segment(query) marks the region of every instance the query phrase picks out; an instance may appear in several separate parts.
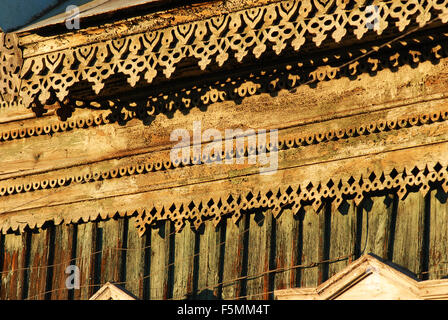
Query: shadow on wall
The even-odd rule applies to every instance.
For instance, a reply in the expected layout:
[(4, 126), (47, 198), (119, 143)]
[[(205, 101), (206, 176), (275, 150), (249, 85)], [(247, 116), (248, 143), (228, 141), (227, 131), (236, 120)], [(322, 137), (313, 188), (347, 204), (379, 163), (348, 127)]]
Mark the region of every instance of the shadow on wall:
[[(131, 94), (127, 92), (110, 92), (100, 97), (95, 95), (88, 82), (79, 82), (66, 100), (61, 103), (57, 113), (63, 122), (69, 119), (75, 109), (84, 109), (111, 110), (109, 121), (124, 125), (132, 119), (140, 119), (144, 125), (150, 125), (158, 114), (165, 114), (168, 118), (172, 118), (177, 110), (186, 115), (193, 107), (206, 112), (209, 105), (217, 102), (232, 101), (237, 105), (242, 103), (246, 97), (263, 94), (269, 94), (273, 97), (277, 96), (280, 91), (287, 90), (294, 92), (301, 86), (308, 86), (315, 89), (319, 82), (329, 81), (344, 78), (355, 80), (362, 74), (367, 74), (373, 77), (380, 71), (386, 69), (396, 73), (404, 64), (416, 69), (421, 63), (428, 61), (435, 65), (439, 63), (441, 58), (448, 57), (448, 43), (438, 41), (417, 45), (398, 46), (391, 48), (382, 48), (379, 52), (365, 56), (362, 52), (370, 51), (375, 42), (358, 47), (344, 53), (336, 50), (332, 50), (318, 54), (314, 57), (292, 58), (280, 58), (280, 60), (262, 61), (263, 67), (256, 65), (236, 73), (225, 71), (214, 73), (212, 78), (201, 75), (184, 78), (178, 78), (174, 77), (168, 82), (161, 78), (150, 86), (143, 80), (136, 85)], [(36, 99), (32, 105), (33, 111), (39, 116), (44, 114), (47, 110)], [(117, 74), (108, 80), (126, 87), (126, 80), (121, 74)], [(418, 60), (413, 59), (412, 54), (417, 50), (420, 54)], [(47, 104), (57, 103), (57, 98), (53, 95)], [(433, 46), (438, 45), (439, 50), (435, 53)], [(336, 60), (330, 58), (336, 55), (340, 58)], [(334, 71), (325, 73), (328, 68)], [(159, 69), (158, 74), (164, 74)], [(348, 63), (356, 59), (354, 63)]]

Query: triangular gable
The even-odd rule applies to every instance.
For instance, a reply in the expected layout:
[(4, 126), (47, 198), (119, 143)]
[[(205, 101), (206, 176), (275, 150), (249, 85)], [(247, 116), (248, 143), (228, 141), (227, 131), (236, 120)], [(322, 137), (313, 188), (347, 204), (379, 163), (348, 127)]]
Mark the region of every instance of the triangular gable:
[(315, 288), (299, 288), (279, 290), (275, 292), (276, 299), (283, 300), (331, 300), (335, 299), (346, 300), (373, 300), (377, 299), (386, 300), (409, 300), (432, 299), (448, 299), (448, 280), (436, 280), (420, 281), (392, 264), (383, 261), (371, 254), (367, 254), (354, 262), (325, 282)]
[(125, 291), (117, 286), (109, 282), (108, 282), (99, 289), (89, 300), (136, 300), (136, 298), (135, 298)]

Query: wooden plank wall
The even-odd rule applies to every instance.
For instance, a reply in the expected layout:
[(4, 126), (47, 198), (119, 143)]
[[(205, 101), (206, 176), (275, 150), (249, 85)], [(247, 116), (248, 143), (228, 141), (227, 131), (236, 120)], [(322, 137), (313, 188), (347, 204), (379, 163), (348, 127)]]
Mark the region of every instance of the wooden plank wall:
[[(400, 202), (395, 194), (378, 194), (366, 199), (358, 208), (352, 200), (347, 200), (337, 209), (328, 201), (317, 215), (310, 206), (305, 206), (295, 216), (288, 207), (275, 220), (268, 211), (255, 210), (244, 214), (237, 224), (226, 218), (215, 228), (210, 220), (196, 232), (188, 222), (180, 233), (175, 233), (171, 222), (161, 222), (149, 229), (143, 237), (138, 237), (135, 227), (135, 218), (120, 218), (74, 225), (45, 226), (40, 230), (28, 231), (22, 234), (8, 234), (0, 236), (0, 299), (88, 299), (103, 284), (110, 281), (118, 284), (140, 299), (273, 299), (272, 290), (293, 287), (313, 287), (326, 280), (362, 254), (370, 252), (408, 269), (422, 279), (439, 279), (448, 276), (448, 196), (441, 190), (432, 190), (425, 197), (420, 193), (410, 193)], [(80, 289), (69, 290), (65, 287), (67, 266), (74, 264), (80, 269)]]

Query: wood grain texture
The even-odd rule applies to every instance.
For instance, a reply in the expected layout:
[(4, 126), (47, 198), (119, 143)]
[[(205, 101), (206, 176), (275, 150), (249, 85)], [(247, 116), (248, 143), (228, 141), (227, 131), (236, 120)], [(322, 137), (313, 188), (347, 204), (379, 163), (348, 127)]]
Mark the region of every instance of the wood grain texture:
[(274, 285), (276, 289), (284, 289), (294, 287), (296, 286), (297, 279), (297, 275), (301, 270), (297, 268), (291, 268), (298, 264), (299, 244), (299, 222), (298, 217), (292, 214), (291, 210), (287, 209), (281, 213), (281, 216), (276, 219), (276, 236), (275, 245), (276, 243), (275, 252), (275, 268), (285, 268), (285, 271), (280, 271), (275, 274), (275, 280)]
[(71, 296), (66, 286), (66, 280), (69, 275), (65, 273), (67, 267), (71, 265), (75, 265), (76, 260), (72, 260), (73, 251), (75, 243), (74, 244), (75, 225), (61, 225), (63, 224), (54, 227), (54, 238), (53, 251), (51, 254), (53, 262), (53, 266), (51, 270), (51, 279), (50, 288), (52, 292), (50, 293), (48, 298), (55, 300), (68, 300)]
[(198, 289), (198, 298), (200, 299), (211, 300), (220, 298), (219, 285), (218, 287), (219, 280), (221, 244), (220, 245), (221, 233), (221, 225), (216, 228), (210, 220), (205, 223), (203, 228), (203, 232), (200, 236), (199, 248)]
[[(30, 32), (26, 29), (21, 30), (20, 37), (24, 44), (24, 52), (25, 56), (32, 56), (39, 52), (51, 52), (54, 50), (61, 50), (76, 46), (108, 40), (111, 37), (122, 37), (130, 33), (146, 32), (149, 30), (155, 30), (162, 28), (170, 27), (176, 24), (187, 24), (191, 22), (204, 19), (218, 15), (226, 15), (232, 12), (246, 9), (256, 6), (265, 5), (276, 2), (278, 0), (242, 0), (232, 1), (215, 1), (199, 4), (193, 3), (187, 6), (179, 6), (151, 11), (144, 15), (140, 15), (122, 20), (115, 21), (115, 29), (110, 29), (102, 25), (90, 27), (90, 32), (86, 32), (82, 28), (78, 33), (67, 35), (59, 41), (55, 42), (53, 37), (46, 36), (36, 32)], [(32, 26), (39, 28), (46, 24), (41, 24)]]
[(269, 282), (269, 266), (272, 225), (272, 215), (268, 212), (261, 213), (259, 210), (255, 214), (251, 214), (249, 226), (248, 257), (247, 277), (246, 286), (247, 299), (259, 300), (268, 298)]
[[(240, 67), (235, 60), (235, 48), (223, 47), (217, 61), (203, 57), (200, 72), (189, 50), (176, 54), (177, 45), (208, 45), (193, 38), (182, 44), (178, 28), (169, 29), (160, 43), (149, 52), (157, 58), (168, 43), (167, 59), (177, 55), (183, 62), (168, 81), (168, 75), (179, 61), (152, 60), (158, 64), (155, 81), (143, 78), (143, 68), (127, 79), (142, 80), (130, 89), (118, 65), (109, 70), (112, 75), (100, 74), (96, 86), (106, 85), (95, 98), (89, 91), (94, 82), (87, 81), (69, 93), (69, 108), (82, 105), (65, 122), (55, 112), (59, 104), (42, 106), (49, 111), (43, 118), (22, 108), (0, 108), (0, 230), (5, 233), (20, 230), (24, 235), (5, 234), (0, 237), (0, 299), (32, 298), (87, 299), (105, 282), (125, 282), (125, 287), (139, 298), (159, 299), (216, 298), (232, 299), (242, 295), (252, 299), (271, 298), (270, 290), (296, 287), (314, 287), (340, 271), (351, 261), (346, 255), (371, 252), (417, 273), (425, 272), (428, 264), (431, 280), (448, 275), (448, 212), (445, 195), (441, 200), (432, 190), (429, 203), (421, 194), (412, 192), (403, 200), (397, 200), (404, 190), (421, 188), (415, 180), (403, 178), (402, 173), (415, 166), (433, 171), (435, 161), (443, 162), (442, 176), (429, 183), (429, 175), (419, 176), (425, 187), (438, 183), (447, 189), (448, 123), (448, 60), (444, 34), (429, 27), (369, 57), (380, 64), (362, 61), (350, 65), (351, 77), (331, 66), (355, 56), (383, 40), (357, 37), (335, 42), (329, 36), (320, 48), (303, 45), (300, 57), (293, 56), (289, 49), (270, 61), (270, 55), (258, 61), (258, 54), (292, 44), (275, 31), (265, 49), (261, 42), (253, 52), (245, 51), (249, 45), (241, 41), (240, 59), (247, 53), (251, 57)], [(123, 69), (136, 66), (148, 44), (143, 32), (178, 25), (200, 27), (196, 22), (215, 16), (234, 19), (236, 11), (253, 7), (259, 22), (241, 21), (244, 37), (258, 27), (267, 32), (286, 17), (276, 0), (203, 1), (198, 5), (153, 12), (121, 21), (110, 21), (109, 29), (102, 24), (64, 34), (20, 33), (20, 49), (25, 60), (33, 64), (22, 84), (36, 76), (36, 97), (41, 95), (52, 80), (55, 86), (60, 69), (84, 73), (103, 61), (104, 72), (120, 58)], [(201, 120), (203, 132), (208, 129), (278, 129), (280, 140), (278, 171), (273, 175), (259, 175), (259, 164), (173, 166), (169, 156), (173, 129), (185, 128), (191, 135), (193, 121)], [(67, 60), (72, 50), (96, 44), (111, 54), (117, 44), (123, 51), (105, 63), (99, 54), (88, 62), (77, 54), (74, 61)], [(73, 257), (81, 272), (81, 290), (65, 290), (65, 268)], [(360, 209), (349, 199), (344, 210), (328, 209), (329, 202), (352, 196), (366, 198)], [(123, 107), (131, 120), (114, 123), (98, 116)], [(372, 173), (386, 176), (378, 190), (364, 190), (366, 179)], [(187, 205), (225, 202), (230, 196), (232, 204), (213, 207), (213, 211), (187, 209)], [(202, 24), (209, 40), (230, 35), (227, 23), (218, 36), (208, 23)], [(154, 106), (154, 113), (144, 124), (131, 110)], [(100, 108), (75, 100), (86, 98), (110, 101)], [(189, 220), (181, 233), (174, 234), (175, 217)], [(406, 64), (396, 68), (384, 63), (397, 48), (397, 62)], [(324, 1), (313, 1), (309, 19), (315, 14)], [(311, 85), (302, 85), (312, 72), (319, 79)], [(316, 215), (311, 203), (325, 202), (324, 208)], [(416, 66), (408, 60), (408, 49), (415, 49)], [(191, 230), (191, 223), (202, 220), (206, 223), (196, 231)], [(207, 219), (225, 218), (217, 229)], [(256, 197), (251, 201), (235, 204), (249, 193)], [(288, 207), (304, 205), (296, 217)], [(265, 13), (272, 9), (277, 18), (271, 22)], [(241, 213), (245, 214), (236, 225), (230, 220)], [(296, 266), (302, 267), (268, 273), (274, 269)], [(285, 209), (276, 221), (272, 215), (281, 208)], [(49, 230), (41, 227), (52, 221), (57, 225)], [(397, 26), (405, 27), (404, 17), (399, 17)], [(396, 182), (388, 173), (397, 169)], [(302, 6), (302, 1), (284, 2), (292, 5)], [(131, 41), (116, 41), (112, 47), (106, 42), (112, 39)], [(306, 42), (314, 35), (306, 29)], [(438, 31), (448, 31), (447, 27), (437, 25)], [(423, 6), (411, 19), (424, 13)], [(398, 195), (379, 195), (398, 190)], [(57, 86), (47, 92), (58, 94)], [(130, 101), (142, 103), (135, 109)], [(178, 211), (169, 213), (173, 204)], [(275, 196), (264, 198), (269, 191)], [(57, 52), (54, 57), (42, 55)], [(143, 100), (151, 95), (157, 99)], [(30, 234), (28, 228), (39, 230)], [(47, 289), (55, 290), (42, 296)], [(432, 7), (431, 16), (438, 10)]]
[(25, 270), (26, 240), (26, 235), (6, 234), (4, 237), (4, 247), (3, 268), (1, 277), (2, 285), (0, 289), (0, 300), (19, 300), (23, 298), (23, 290)]
[[(402, 171), (404, 167), (413, 168), (416, 164), (416, 158), (420, 167), (424, 167), (428, 163), (443, 162), (448, 152), (448, 143), (443, 143), (384, 153), (366, 154), (357, 158), (351, 158), (323, 163), (318, 161), (307, 167), (287, 167), (300, 150), (286, 150), (284, 155), (292, 158), (282, 163), (276, 175), (261, 178), (256, 166), (239, 170), (237, 174), (250, 173), (246, 176), (234, 177), (230, 180), (219, 168), (219, 174), (208, 171), (207, 179), (218, 179), (209, 184), (204, 182), (204, 174), (200, 178), (200, 172), (207, 168), (192, 166), (186, 167), (181, 170), (171, 170), (177, 174), (186, 175), (194, 171), (197, 175), (195, 178), (198, 183), (175, 187), (170, 183), (179, 184), (179, 177), (173, 177), (167, 180), (168, 172), (161, 171), (153, 172), (149, 175), (126, 176), (119, 179), (112, 179), (90, 183), (75, 184), (67, 187), (65, 197), (60, 197), (60, 194), (51, 194), (47, 197), (43, 196), (51, 189), (7, 196), (5, 202), (11, 204), (20, 199), (40, 208), (21, 208), (0, 216), (0, 225), (6, 226), (10, 223), (14, 226), (23, 219), (39, 224), (54, 216), (54, 212), (59, 212), (58, 219), (62, 217), (68, 221), (79, 220), (79, 215), (95, 220), (99, 213), (104, 217), (113, 216), (118, 210), (121, 215), (132, 214), (133, 210), (151, 205), (156, 206), (160, 212), (162, 206), (171, 206), (174, 198), (178, 206), (180, 201), (186, 206), (192, 199), (215, 200), (227, 196), (234, 188), (235, 183), (241, 183), (238, 192), (259, 190), (263, 193), (276, 186), (286, 188), (285, 184), (298, 183), (304, 181), (313, 180), (317, 177), (340, 177), (344, 182), (353, 176), (358, 179), (362, 174), (370, 174), (371, 168), (376, 168), (378, 177), (383, 173), (397, 168)], [(150, 177), (154, 177), (158, 181), (152, 185)], [(37, 195), (41, 196), (40, 200), (32, 201)], [(353, 145), (350, 151), (359, 152)], [(290, 175), (295, 177), (294, 181), (289, 180)], [(69, 202), (69, 198), (81, 202)], [(182, 180), (182, 185), (187, 181), (184, 176)], [(121, 190), (127, 190), (128, 194), (123, 194)], [(361, 168), (354, 172), (355, 167)], [(374, 140), (379, 137), (370, 137)]]
[(147, 237), (150, 237), (150, 231), (141, 237), (138, 236), (135, 224), (135, 217), (133, 217), (128, 220), (126, 255), (125, 274), (125, 282), (126, 280), (125, 288), (137, 297), (143, 298), (144, 290), (144, 284), (149, 275), (146, 272), (146, 265), (145, 258), (146, 248), (148, 241)]
[(353, 200), (344, 201), (340, 208), (331, 210), (329, 249), (328, 259), (331, 260), (328, 267), (328, 277), (331, 277), (340, 271), (352, 261), (355, 248), (356, 238), (356, 220), (357, 208)]
[(366, 205), (362, 208), (360, 220), (361, 227), (360, 248), (361, 254), (366, 253), (372, 253), (384, 259), (388, 259), (388, 251), (391, 233), (391, 221), (394, 207), (393, 205), (394, 201), (393, 199), (394, 195), (387, 195), (385, 196), (371, 197), (366, 201)]
[(96, 227), (95, 223), (84, 223), (77, 225), (76, 254), (75, 265), (80, 269), (80, 289), (74, 291), (74, 300), (88, 300), (93, 293), (94, 275), (94, 257), (95, 249)]
[[(176, 113), (171, 120), (161, 114), (149, 127), (132, 121), (125, 126), (109, 125), (56, 133), (52, 136), (34, 136), (30, 139), (8, 140), (1, 144), (0, 161), (3, 165), (0, 170), (4, 170), (2, 177), (10, 182), (14, 176), (25, 183), (36, 173), (36, 180), (54, 178), (105, 169), (117, 164), (128, 165), (130, 157), (140, 153), (139, 160), (153, 154), (147, 144), (150, 140), (153, 148), (168, 148), (172, 145), (168, 142), (170, 130), (174, 128), (191, 127), (191, 120), (203, 119), (207, 126), (217, 128), (242, 126), (246, 127), (253, 123), (260, 127), (289, 127), (289, 132), (297, 138), (300, 133), (325, 132), (329, 126), (332, 130), (347, 128), (364, 120), (367, 124), (374, 119), (390, 117), (396, 119), (417, 108), (421, 113), (429, 108), (433, 110), (446, 108), (446, 101), (438, 101), (437, 108), (434, 102), (426, 101), (416, 93), (425, 77), (435, 77), (441, 74), (446, 66), (425, 64), (418, 70), (406, 67), (394, 73), (384, 69), (376, 82), (368, 76), (362, 76), (359, 82), (341, 78), (330, 83), (319, 83), (318, 90), (311, 88), (300, 88), (297, 93), (283, 92), (276, 97), (261, 95), (243, 100), (241, 108), (235, 108), (233, 102), (217, 103), (204, 112), (194, 109), (187, 115)], [(229, 178), (225, 168), (207, 175), (203, 169), (194, 170), (190, 167), (177, 171), (180, 175), (171, 179), (170, 184), (165, 184), (169, 174), (163, 173), (140, 177), (124, 177), (117, 182), (106, 181), (75, 186), (63, 187), (64, 197), (50, 189), (11, 195), (5, 198), (5, 206), (9, 209), (16, 208), (18, 201), (23, 205), (19, 210), (37, 209), (35, 213), (27, 212), (26, 220), (34, 221), (35, 217), (51, 216), (49, 206), (71, 202), (72, 206), (61, 211), (65, 218), (75, 215), (98, 213), (103, 204), (93, 200), (106, 197), (118, 197), (125, 190), (136, 193), (144, 190), (173, 187), (180, 182), (180, 176), (188, 176), (195, 171), (197, 182), (218, 177)], [(428, 143), (439, 142), (447, 137), (447, 124), (435, 124), (382, 132), (342, 141), (330, 141), (324, 144), (313, 144), (306, 147), (307, 152), (289, 152), (281, 166), (315, 164), (324, 167), (320, 162), (387, 151), (392, 149), (409, 148)], [(350, 165), (340, 165), (346, 170), (356, 168), (353, 164), (359, 163), (359, 168), (381, 167), (386, 163), (400, 164), (410, 160), (420, 159), (430, 161), (427, 155), (416, 154), (412, 157), (395, 156), (376, 165), (352, 161)], [(412, 92), (413, 99), (421, 99), (417, 107), (414, 101), (410, 106), (403, 102)], [(385, 82), (397, 88), (400, 94), (392, 94), (383, 86)], [(376, 106), (372, 109), (366, 109), (366, 101), (374, 101)], [(312, 177), (320, 177), (326, 174), (321, 172)], [(139, 204), (148, 203), (148, 199), (144, 199)], [(252, 181), (252, 187), (261, 184)], [(126, 203), (135, 203), (130, 197)], [(291, 123), (281, 120), (292, 118)], [(73, 210), (78, 206), (82, 206), (82, 210)], [(114, 204), (108, 208), (111, 214)], [(62, 208), (50, 209), (55, 212)], [(294, 171), (288, 176), (296, 176)], [(305, 179), (297, 175), (297, 180)], [(334, 175), (328, 170), (328, 176)], [(216, 187), (221, 190), (229, 189)]]
[(3, 283), (3, 277), (5, 273), (4, 274), (3, 270), (5, 255), (5, 245), (4, 240), (5, 242), (5, 237), (4, 235), (0, 235), (0, 297), (1, 295)]
[(149, 296), (151, 300), (159, 300), (167, 298), (168, 290), (168, 277), (170, 241), (169, 241), (171, 230), (170, 223), (165, 221), (158, 224), (156, 228), (151, 229), (151, 254), (150, 277), (150, 287)]
[(388, 263), (374, 255), (367, 254), (362, 256), (348, 266), (341, 272), (331, 278), (323, 285), (313, 288), (299, 288), (279, 290), (274, 293), (279, 300), (377, 300), (446, 300), (448, 297), (448, 280), (418, 281), (407, 272)]
[(223, 275), (222, 299), (235, 299), (240, 295), (242, 282), (241, 280), (234, 281), (242, 276), (244, 242), (244, 237), (246, 232), (245, 227), (245, 221), (247, 217), (244, 214), (236, 224), (230, 219), (226, 219), (226, 230), (225, 241)]
[[(175, 144), (170, 140), (170, 133), (177, 128), (184, 128), (192, 134), (191, 121), (202, 120), (203, 130), (214, 128), (223, 131), (228, 128), (247, 128), (259, 123), (254, 129), (273, 128), (279, 129), (279, 137), (306, 136), (331, 130), (348, 129), (355, 123), (365, 126), (380, 119), (387, 120), (395, 120), (408, 117), (411, 110), (409, 106), (394, 107), (386, 111), (373, 109), (370, 114), (363, 114), (366, 110), (365, 102), (352, 109), (344, 107), (337, 113), (340, 119), (331, 119), (336, 110), (329, 110), (325, 104), (312, 109), (307, 107), (312, 101), (312, 92), (304, 91), (311, 101), (298, 105), (301, 95), (289, 93), (281, 93), (277, 99), (266, 95), (251, 97), (243, 101), (243, 106), (236, 110), (232, 101), (209, 106), (209, 111), (205, 114), (198, 110), (191, 110), (188, 116), (177, 114), (171, 119), (161, 114), (149, 127), (136, 120), (132, 120), (125, 126), (110, 124), (55, 133), (54, 135), (43, 135), (26, 139), (6, 141), (0, 144), (0, 162), (4, 165), (0, 169), (0, 178), (7, 179), (14, 178), (27, 181), (30, 177), (21, 177), (25, 174), (40, 174), (41, 178), (48, 178), (53, 175), (69, 175), (92, 170), (96, 171), (119, 164), (124, 166), (148, 158), (156, 159)], [(322, 149), (340, 148), (340, 154), (347, 149), (354, 153), (365, 153), (364, 149), (385, 150), (436, 139), (446, 131), (446, 125), (439, 126), (440, 130), (436, 131), (421, 127), (404, 130), (380, 133), (387, 144), (380, 144), (369, 135), (346, 144), (337, 141)], [(434, 111), (444, 111), (447, 105), (446, 98), (430, 104), (425, 101), (412, 103), (412, 113), (421, 114), (430, 109)], [(301, 163), (308, 163), (320, 155), (325, 159), (336, 155), (324, 153), (319, 146), (307, 146), (313, 153), (301, 155)], [(60, 123), (56, 116), (45, 120), (38, 119), (30, 121), (25, 124), (32, 128), (36, 126), (46, 126), (51, 120)], [(94, 110), (77, 111), (71, 120), (83, 117), (91, 117), (96, 115)], [(16, 130), (23, 127), (24, 123), (14, 123), (15, 127), (10, 124), (1, 127), (1, 131)], [(328, 87), (328, 99), (340, 95), (334, 87)], [(252, 111), (252, 105), (256, 105), (262, 110)], [(289, 119), (288, 125), (277, 119)], [(405, 136), (415, 137), (407, 142)], [(263, 115), (267, 113), (271, 114), (268, 119)], [(132, 140), (132, 149), (127, 148)], [(114, 136), (113, 143), (108, 137)], [(425, 134), (413, 134), (417, 131)], [(222, 117), (228, 121), (222, 122)]]
[(430, 224), (429, 263), (428, 261), (429, 269), (429, 279), (437, 279), (446, 278), (448, 275), (448, 211), (447, 194), (440, 190), (432, 190), (430, 197)]
[[(184, 299), (191, 298), (193, 294), (193, 276), (195, 256), (195, 242), (196, 234), (191, 228), (190, 223), (187, 223), (182, 230), (182, 231), (174, 236), (174, 272), (173, 295), (173, 299)], [(200, 277), (206, 277), (206, 274), (200, 274)]]
[(30, 233), (29, 234), (31, 238), (30, 243), (29, 262), (27, 274), (27, 283), (28, 291), (26, 295), (27, 299), (34, 300), (44, 299), (45, 297), (47, 275), (50, 270), (51, 261), (49, 261), (49, 250), (53, 250), (53, 244), (50, 243), (51, 228), (46, 228), (41, 230)]
[(124, 221), (123, 219), (112, 219), (100, 222), (98, 227), (103, 229), (102, 236), (101, 270), (100, 273), (100, 284), (103, 285), (109, 282), (113, 283), (122, 281), (122, 258), (125, 253), (123, 249), (123, 243)]
[(302, 247), (302, 252), (300, 264), (306, 266), (306, 267), (301, 268), (301, 287), (315, 287), (320, 283), (321, 275), (321, 266), (318, 264), (314, 264), (320, 261), (323, 255), (323, 231), (322, 226), (323, 214), (317, 215), (311, 207), (307, 206), (298, 213), (301, 220), (301, 227), (302, 239), (301, 243)]
[(425, 204), (425, 200), (421, 193), (409, 193), (405, 200), (399, 201), (396, 216), (395, 233), (394, 237), (392, 261), (416, 274), (421, 273), (421, 260), (423, 240), (423, 229)]

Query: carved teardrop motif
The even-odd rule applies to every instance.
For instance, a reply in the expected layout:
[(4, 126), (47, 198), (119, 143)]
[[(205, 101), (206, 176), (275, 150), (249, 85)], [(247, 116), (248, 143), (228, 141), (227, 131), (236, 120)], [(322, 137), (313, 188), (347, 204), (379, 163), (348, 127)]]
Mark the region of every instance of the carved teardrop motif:
[(335, 1), (336, 0), (313, 0), (314, 3), (317, 9), (320, 13), (325, 13), (329, 11), (329, 10), (333, 5)]
[[(56, 81), (43, 82), (47, 84), (42, 86), (39, 78), (50, 73), (55, 77), (60, 76), (62, 81), (75, 65), (79, 72), (90, 77), (95, 74), (94, 85), (98, 90), (112, 74), (119, 72), (119, 66), (126, 66), (125, 60), (141, 58), (138, 63), (151, 60), (151, 63), (145, 63), (142, 71), (149, 82), (156, 75), (155, 70), (163, 67), (165, 75), (171, 76), (178, 62), (185, 58), (193, 57), (199, 59), (199, 68), (204, 69), (215, 60), (220, 67), (232, 56), (241, 61), (249, 52), (258, 58), (270, 48), (279, 54), (288, 45), (298, 50), (308, 41), (318, 46), (330, 38), (337, 42), (351, 33), (359, 39), (365, 35), (374, 32), (380, 34), (389, 26), (395, 25), (402, 31), (416, 21), (421, 28), (436, 16), (444, 22), (448, 21), (448, 0), (371, 1), (363, 0), (284, 0), (267, 5), (229, 13), (187, 23), (120, 38), (64, 50), (55, 55), (45, 54), (35, 56), (25, 60), (26, 79), (22, 78), (21, 85), (27, 88), (23, 93), (28, 103), (34, 99), (42, 101), (53, 92)], [(372, 5), (379, 8), (377, 21), (372, 29), (365, 25), (372, 24), (370, 19), (371, 11), (366, 9)], [(14, 47), (12, 38), (3, 36), (0, 41), (6, 51)], [(99, 74), (86, 69), (105, 66), (112, 71)], [(12, 60), (0, 57), (0, 62), (10, 70), (17, 70), (10, 67)], [(130, 72), (128, 76), (134, 78), (128, 83), (135, 83), (135, 72)], [(36, 85), (41, 86), (37, 92), (33, 89)], [(4, 102), (5, 98), (0, 97), (0, 103)]]

